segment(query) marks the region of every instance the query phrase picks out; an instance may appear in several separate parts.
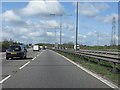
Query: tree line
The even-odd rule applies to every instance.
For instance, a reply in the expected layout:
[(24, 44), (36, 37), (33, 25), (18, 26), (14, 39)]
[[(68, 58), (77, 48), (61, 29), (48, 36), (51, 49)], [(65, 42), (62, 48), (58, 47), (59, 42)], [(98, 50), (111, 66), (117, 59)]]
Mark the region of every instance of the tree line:
[(20, 42), (17, 42), (11, 39), (9, 40), (6, 39), (0, 42), (0, 52), (3, 52), (7, 50), (5, 49), (8, 49), (10, 45), (15, 44), (20, 44)]

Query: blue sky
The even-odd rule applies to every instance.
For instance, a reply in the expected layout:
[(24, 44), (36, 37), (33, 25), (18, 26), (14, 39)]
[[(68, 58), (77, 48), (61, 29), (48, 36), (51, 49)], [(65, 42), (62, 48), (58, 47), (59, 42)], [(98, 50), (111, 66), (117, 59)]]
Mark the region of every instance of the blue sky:
[[(74, 2), (59, 2), (55, 0), (55, 2), (48, 2), (48, 3), (44, 1), (39, 2), (38, 4), (34, 2), (3, 2), (2, 5), (2, 21), (3, 25), (2, 26), (2, 30), (3, 34), (2, 39), (11, 39), (25, 43), (36, 43), (40, 42), (47, 43), (54, 43), (55, 41), (55, 26), (57, 29), (57, 41), (59, 44), (59, 36), (60, 28), (59, 30), (60, 24), (60, 16), (57, 15), (60, 14), (66, 14), (62, 16), (62, 28), (63, 26), (62, 33), (62, 43), (73, 42), (75, 42), (75, 24), (76, 16), (75, 9), (76, 11), (76, 6)], [(116, 2), (79, 2), (79, 31), (78, 40), (79, 44), (92, 45), (98, 45), (96, 44), (103, 45), (109, 45), (110, 43), (112, 28), (112, 18), (115, 17), (117, 23), (118, 18), (118, 3)], [(118, 28), (117, 28), (116, 29), (116, 41), (118, 40), (117, 33)], [(56, 14), (56, 16), (48, 16), (52, 13)], [(99, 32), (99, 40), (97, 36)], [(66, 16), (68, 15), (73, 15), (71, 16)], [(9, 33), (12, 32), (12, 35)], [(117, 26), (117, 24), (116, 23), (116, 28)], [(99, 42), (96, 41), (100, 40), (99, 41)]]

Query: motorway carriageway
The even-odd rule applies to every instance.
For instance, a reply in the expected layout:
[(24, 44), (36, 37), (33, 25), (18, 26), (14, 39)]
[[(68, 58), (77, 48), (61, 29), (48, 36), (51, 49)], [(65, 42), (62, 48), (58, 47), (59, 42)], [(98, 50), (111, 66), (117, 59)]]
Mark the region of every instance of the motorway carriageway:
[(26, 59), (21, 59), (17, 58), (12, 60), (5, 60), (5, 58), (2, 59), (2, 72), (1, 77), (2, 75), (2, 79), (0, 82), (1, 83), (3, 88), (116, 88), (117, 86), (106, 80), (91, 72), (82, 67), (68, 59), (55, 52), (51, 50), (42, 50), (38, 52), (33, 52), (32, 49), (28, 51), (28, 55)]

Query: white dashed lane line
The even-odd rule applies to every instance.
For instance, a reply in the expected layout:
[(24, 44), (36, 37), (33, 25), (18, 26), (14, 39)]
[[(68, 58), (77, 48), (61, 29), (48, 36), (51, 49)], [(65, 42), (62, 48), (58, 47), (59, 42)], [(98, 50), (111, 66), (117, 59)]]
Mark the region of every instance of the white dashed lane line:
[[(19, 68), (20, 69), (24, 68), (26, 66), (30, 63), (30, 61), (28, 62)], [(38, 57), (35, 57), (31, 60), (34, 60)], [(39, 56), (42, 52), (38, 55), (36, 56)]]
[(20, 69), (24, 68), (24, 67), (30, 63), (30, 61), (28, 62), (19, 68)]
[(41, 51), (41, 53), (37, 55), (37, 56), (32, 59), (33, 60), (34, 60), (43, 53)]
[(0, 85), (1, 84), (5, 81), (11, 77), (11, 75), (8, 76), (2, 80), (0, 81)]
[[(1, 84), (5, 81), (11, 77), (11, 75), (8, 75), (7, 77), (0, 81), (0, 85)], [(29, 60), (28, 62), (19, 68), (20, 69), (24, 68), (26, 66), (31, 62)], [(34, 60), (38, 57), (35, 57), (31, 60)], [(42, 52), (38, 55), (36, 56), (39, 56)], [(16, 59), (16, 61), (17, 61), (17, 60)], [(27, 61), (27, 60), (26, 59), (26, 61)]]
[(43, 53), (41, 52), (39, 55), (41, 55)]
[(31, 60), (35, 60), (37, 58), (35, 57)]

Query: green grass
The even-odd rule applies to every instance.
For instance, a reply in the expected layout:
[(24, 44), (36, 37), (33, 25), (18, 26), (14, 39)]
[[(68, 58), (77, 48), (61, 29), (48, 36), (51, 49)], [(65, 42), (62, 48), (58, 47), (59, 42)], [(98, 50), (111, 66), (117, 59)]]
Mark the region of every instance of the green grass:
[[(112, 70), (112, 63), (110, 62), (103, 61), (102, 60), (101, 65), (98, 65), (95, 59), (93, 58), (89, 59), (88, 61), (83, 59), (80, 59), (80, 57), (74, 55), (59, 51), (56, 51), (59, 53), (72, 60), (76, 62), (77, 63), (78, 63), (82, 66), (88, 69), (93, 72), (98, 74), (103, 77), (115, 83), (116, 84), (118, 84), (118, 80), (119, 78), (117, 77), (120, 77), (120, 74), (111, 72)], [(115, 66), (120, 68), (120, 66), (119, 65)]]
[(118, 46), (81, 46), (81, 49), (94, 50), (105, 50), (118, 51)]

